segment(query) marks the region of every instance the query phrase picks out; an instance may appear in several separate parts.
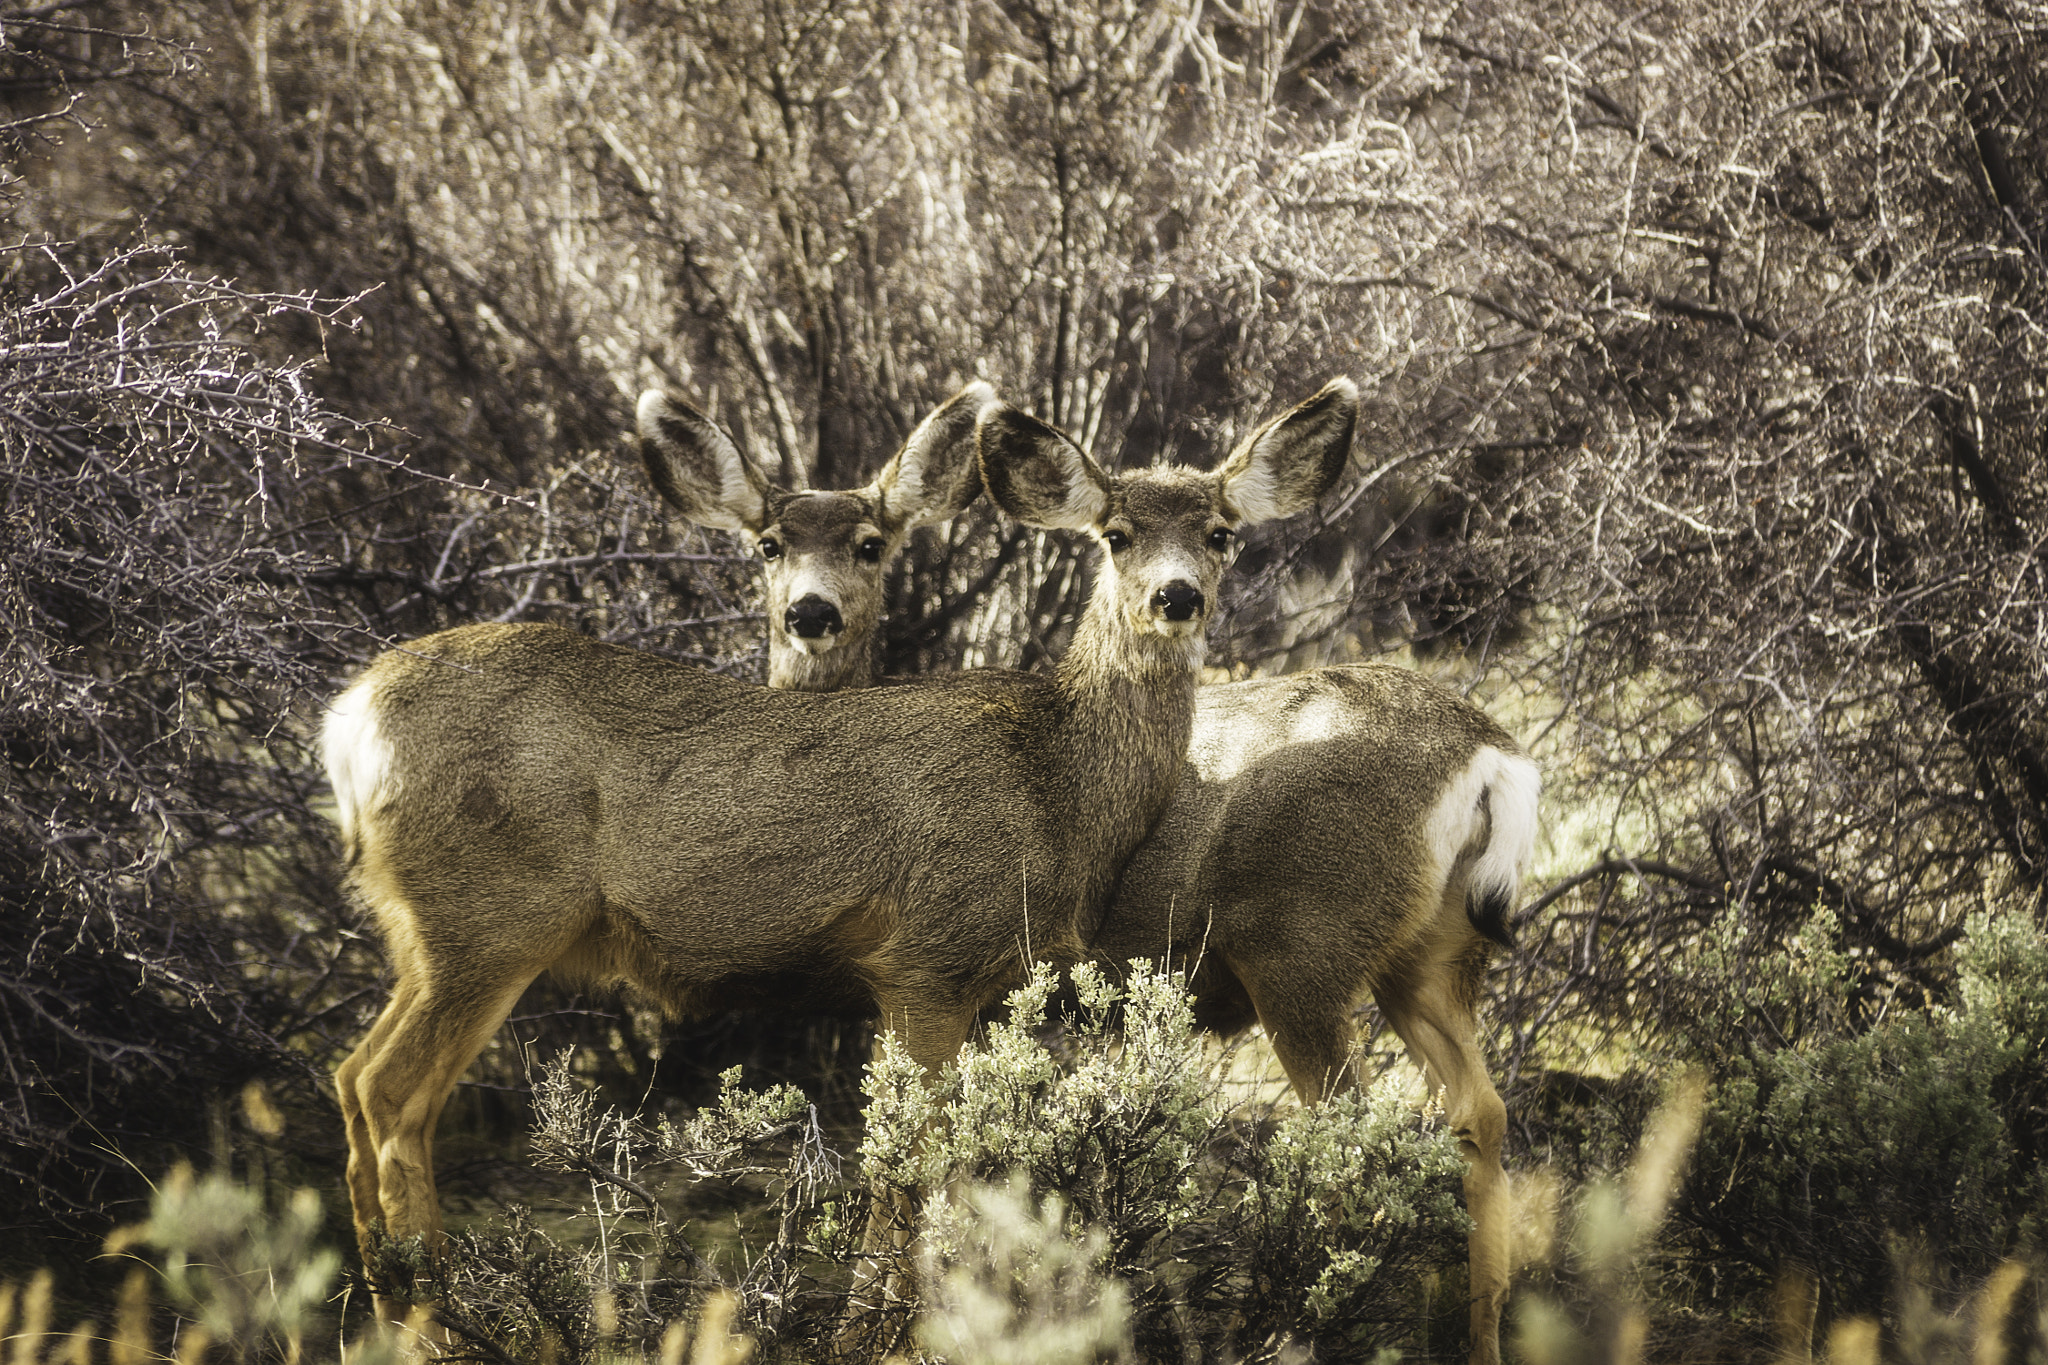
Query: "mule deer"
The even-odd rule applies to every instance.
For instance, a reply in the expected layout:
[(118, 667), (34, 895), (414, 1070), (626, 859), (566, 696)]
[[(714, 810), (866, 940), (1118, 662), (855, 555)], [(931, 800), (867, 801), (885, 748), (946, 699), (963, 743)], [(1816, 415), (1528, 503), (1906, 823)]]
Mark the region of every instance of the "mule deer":
[(1092, 531), (1108, 548), (1071, 646), (1052, 676), (962, 673), (910, 686), (817, 695), (754, 687), (547, 625), (478, 625), (449, 630), (383, 654), (331, 706), (322, 739), (355, 891), (379, 922), (396, 977), (387, 1008), (337, 1073), (356, 1226), (367, 1253), (379, 1222), (391, 1237), (441, 1237), (430, 1142), (446, 1094), (539, 973), (631, 983), (674, 1012), (793, 1002), (878, 1016), (928, 1072), (955, 1056), (977, 1012), (1020, 979), (1025, 951), (1074, 960), (1122, 865), (1166, 803), (1186, 752), (1205, 628), (1234, 527), (1307, 508), (1342, 471), (1356, 419), (1356, 389), (1340, 380), (1256, 432), (1213, 473), (1162, 467), (1110, 475), (1058, 431), (999, 404), (979, 418), (981, 474), (997, 507), (1029, 525)]
[(641, 452), (652, 483), (677, 512), (696, 523), (747, 534), (763, 561), (769, 641), (769, 685), (818, 692), (871, 684), (886, 572), (913, 527), (953, 517), (975, 499), (981, 487), (974, 435), (977, 415), (996, 398), (990, 385), (976, 380), (922, 421), (869, 484), (849, 491), (789, 490), (774, 485), (720, 428), (693, 407), (651, 389), (636, 405)]
[(1189, 756), (1166, 812), (1132, 857), (1090, 949), (1097, 961), (1167, 960), (1189, 968), (1198, 1024), (1228, 1034), (1260, 1022), (1298, 1095), (1311, 1104), (1353, 1085), (1351, 1008), (1369, 992), (1445, 1104), (1447, 1122), (1466, 1158), (1471, 1360), (1494, 1365), (1508, 1274), (1509, 1214), (1501, 1156), (1506, 1114), (1477, 1044), (1475, 1010), (1492, 942), (1511, 947), (1507, 924), (1535, 835), (1539, 773), (1511, 738), (1476, 706), (1407, 669), (1364, 664), (1201, 688)]

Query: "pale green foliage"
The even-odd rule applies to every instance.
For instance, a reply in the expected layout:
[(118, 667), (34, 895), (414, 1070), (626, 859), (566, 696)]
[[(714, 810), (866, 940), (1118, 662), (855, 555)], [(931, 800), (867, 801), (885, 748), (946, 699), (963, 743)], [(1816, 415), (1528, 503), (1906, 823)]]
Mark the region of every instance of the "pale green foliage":
[(1706, 1081), (1698, 1071), (1685, 1070), (1668, 1085), (1624, 1173), (1595, 1182), (1584, 1193), (1571, 1236), (1570, 1259), (1584, 1272), (1586, 1296), (1596, 1310), (1582, 1329), (1561, 1306), (1539, 1293), (1526, 1294), (1517, 1305), (1515, 1319), (1521, 1354), (1534, 1365), (1579, 1360), (1626, 1360), (1638, 1357), (1647, 1318), (1648, 1267), (1697, 1139), (1706, 1098)]
[(604, 1106), (593, 1088), (579, 1080), (572, 1069), (573, 1054), (565, 1052), (553, 1067), (544, 1068), (534, 1085), (536, 1142), (543, 1160), (575, 1168), (578, 1154), (605, 1148), (618, 1171), (629, 1174), (642, 1161), (682, 1162), (696, 1169), (721, 1170), (741, 1153), (803, 1118), (810, 1105), (795, 1086), (779, 1085), (755, 1092), (741, 1086), (741, 1067), (722, 1072), (719, 1100), (679, 1125), (665, 1118), (650, 1126)]
[(1260, 1165), (1264, 1179), (1247, 1190), (1247, 1202), (1262, 1204), (1265, 1218), (1282, 1225), (1299, 1218), (1315, 1239), (1336, 1248), (1308, 1291), (1307, 1308), (1319, 1321), (1337, 1318), (1372, 1284), (1384, 1261), (1368, 1248), (1396, 1233), (1421, 1231), (1453, 1241), (1470, 1230), (1454, 1192), (1464, 1164), (1455, 1146), (1436, 1128), (1418, 1130), (1398, 1079), (1389, 1077), (1368, 1091), (1353, 1091), (1289, 1116), (1266, 1143)]
[[(1417, 1329), (1423, 1273), (1462, 1260), (1468, 1223), (1456, 1199), (1462, 1161), (1452, 1140), (1387, 1084), (1287, 1115), (1266, 1139), (1223, 1101), (1223, 1062), (1195, 1032), (1183, 981), (1136, 963), (1123, 983), (1089, 967), (1074, 971), (1075, 1009), (1055, 1050), (1040, 1044), (1055, 978), (1043, 965), (1010, 1000), (1010, 1016), (929, 1086), (891, 1044), (871, 1069), (863, 1173), (884, 1191), (928, 1190), (920, 1232), (932, 1263), (947, 1268), (939, 1309), (949, 1320), (927, 1328), (928, 1342), (961, 1341), (969, 1359), (1006, 1359), (1008, 1313), (1065, 1296), (1084, 1320), (1060, 1327), (1062, 1342), (1098, 1341), (1106, 1305), (1128, 1301), (1132, 1348), (1144, 1358), (1188, 1352), (1247, 1361), (1271, 1360), (1308, 1346), (1359, 1359)], [(1058, 1229), (1068, 1242), (1056, 1262), (1034, 1247), (1035, 1227)], [(1040, 1348), (1051, 1320), (1042, 1317), (1030, 1340)]]
[(810, 1107), (806, 1096), (795, 1085), (779, 1084), (757, 1092), (741, 1087), (742, 1068), (735, 1066), (720, 1074), (720, 1096), (715, 1106), (698, 1112), (680, 1126), (664, 1121), (658, 1127), (664, 1151), (700, 1154), (724, 1162), (746, 1148), (760, 1143), (765, 1135), (802, 1119)]
[(1034, 1208), (1027, 1181), (1019, 1174), (1006, 1185), (970, 1183), (931, 1213), (931, 1241), (955, 1248), (951, 1257), (929, 1254), (926, 1268), (936, 1297), (919, 1331), (926, 1344), (956, 1365), (1084, 1365), (1127, 1347), (1128, 1296), (1121, 1285), (1096, 1270), (1106, 1251), (1106, 1238), (1098, 1229), (1072, 1234), (1063, 1200), (1049, 1194)]
[(901, 1187), (914, 1187), (920, 1182), (920, 1139), (932, 1116), (933, 1106), (922, 1070), (891, 1033), (881, 1036), (862, 1085), (870, 1101), (865, 1116), (865, 1136), (859, 1152), (862, 1168), (870, 1179)]
[[(153, 1311), (151, 1283), (161, 1285), (178, 1317), (168, 1345), (180, 1362), (316, 1361), (336, 1358), (321, 1345), (338, 1326), (326, 1309), (341, 1257), (323, 1242), (320, 1198), (310, 1189), (295, 1190), (281, 1209), (272, 1210), (262, 1190), (219, 1170), (199, 1179), (182, 1163), (155, 1189), (147, 1220), (117, 1229), (106, 1239), (106, 1254), (137, 1261), (111, 1306), (108, 1328), (88, 1318), (65, 1333), (54, 1332), (56, 1276), (45, 1267), (23, 1288), (0, 1279), (0, 1343), (12, 1343), (7, 1357), (17, 1365), (56, 1360), (87, 1362), (100, 1358), (95, 1343), (104, 1343), (107, 1359), (117, 1364), (172, 1359), (171, 1350), (158, 1350), (163, 1323)], [(372, 1328), (349, 1342), (349, 1365), (396, 1365), (408, 1358), (396, 1334)]]
[(1758, 1287), (1769, 1285), (1788, 1262), (1808, 1267), (1837, 1307), (1874, 1312), (1893, 1292), (1898, 1248), (1923, 1245), (1944, 1265), (1971, 1276), (1987, 1273), (2002, 1257), (2029, 1252), (2037, 1243), (2042, 1184), (2035, 1170), (2043, 1137), (2037, 1117), (2044, 1088), (2041, 1060), (2048, 958), (2038, 927), (2021, 914), (1977, 914), (1957, 950), (1954, 1004), (1923, 1009), (1877, 1007), (1831, 913), (1818, 912), (1782, 945), (1718, 924), (1700, 961), (1701, 1009), (1685, 1042), (1714, 1075), (1694, 1179), (1680, 1207), (1715, 1259), (1746, 1266)]
[(1549, 1299), (1533, 1295), (1525, 1295), (1515, 1303), (1513, 1312), (1514, 1340), (1517, 1353), (1532, 1365), (1560, 1365), (1588, 1357), (1580, 1332), (1563, 1306)]
[(156, 1192), (148, 1221), (117, 1239), (116, 1245), (141, 1242), (162, 1252), (162, 1281), (174, 1305), (240, 1360), (268, 1341), (283, 1344), (295, 1358), (324, 1301), (341, 1262), (338, 1252), (321, 1244), (321, 1202), (311, 1190), (297, 1190), (282, 1211), (268, 1211), (262, 1193), (218, 1171), (196, 1180), (188, 1167), (179, 1167)]
[[(1832, 911), (1818, 906), (1799, 928), (1782, 938), (1767, 936), (1739, 906), (1724, 906), (1702, 935), (1696, 959), (1696, 985), (1716, 1006), (1707, 1018), (1710, 1028), (1781, 1040), (1838, 1031), (1844, 1027), (1857, 975), (1853, 959), (1843, 950), (1840, 918)], [(1702, 1044), (1710, 1048), (1716, 1044), (1703, 1037)]]
[(190, 1310), (217, 1340), (235, 1340), (268, 1333), (294, 1338), (307, 1326), (310, 1312), (322, 1301), (341, 1263), (337, 1251), (316, 1246), (321, 1224), (320, 1200), (311, 1190), (296, 1190), (286, 1208), (274, 1218), (266, 1211), (261, 1193), (217, 1172), (195, 1181), (183, 1167), (159, 1189), (142, 1237), (164, 1253), (163, 1281), (174, 1301)]
[(1056, 976), (1042, 963), (1025, 986), (1011, 997), (1011, 1020), (991, 1027), (986, 1045), (964, 1054), (939, 1091), (944, 1117), (927, 1144), (920, 1170), (927, 1187), (960, 1172), (985, 1179), (1014, 1171), (1028, 1175), (1036, 1188), (1062, 1191), (1074, 1230), (1089, 1223), (1104, 1227), (1119, 1246), (1172, 1228), (1192, 1212), (1182, 1197), (1206, 1137), (1223, 1116), (1216, 1074), (1193, 1027), (1190, 1005), (1177, 978), (1140, 971), (1122, 988), (1087, 964), (1073, 970), (1080, 1011), (1067, 1025), (1074, 1060), (1062, 1067), (1037, 1039)]
[(719, 1101), (679, 1124), (665, 1118), (651, 1125), (602, 1104), (593, 1088), (577, 1080), (571, 1068), (572, 1054), (566, 1052), (553, 1067), (544, 1069), (534, 1088), (536, 1158), (540, 1164), (589, 1174), (610, 1185), (621, 1200), (646, 1196), (630, 1186), (643, 1165), (682, 1167), (696, 1179), (721, 1178), (770, 1169), (746, 1164), (742, 1158), (775, 1139), (802, 1127), (811, 1106), (795, 1086), (778, 1085), (759, 1092), (742, 1088), (739, 1066), (722, 1073)]
[(1958, 971), (1957, 1012), (1980, 1027), (1996, 1030), (2002, 1043), (2037, 1061), (2048, 1042), (2048, 995), (2042, 988), (2048, 981), (2048, 938), (2032, 918), (2021, 913), (1986, 911), (1971, 915), (1955, 952)]
[[(522, 1215), (458, 1237), (439, 1312), (459, 1339), (570, 1364), (653, 1347), (671, 1324), (728, 1290), (761, 1360), (810, 1358), (821, 1339), (844, 1329), (850, 1266), (860, 1302), (878, 1309), (855, 1326), (878, 1351), (904, 1349), (915, 1312), (925, 1346), (955, 1363), (1080, 1361), (1112, 1356), (1282, 1361), (1308, 1349), (1329, 1358), (1371, 1359), (1381, 1347), (1414, 1342), (1431, 1305), (1424, 1278), (1464, 1259), (1468, 1222), (1457, 1204), (1461, 1157), (1434, 1114), (1419, 1118), (1393, 1083), (1271, 1121), (1229, 1107), (1221, 1084), (1228, 1060), (1197, 1034), (1182, 979), (1136, 965), (1124, 982), (1089, 967), (1074, 971), (1071, 1012), (1048, 1048), (1056, 972), (1041, 965), (1009, 1000), (1009, 1015), (938, 1077), (927, 1076), (887, 1034), (869, 1068), (860, 1179), (872, 1201), (833, 1197), (839, 1172), (802, 1095), (786, 1086), (751, 1094), (726, 1072), (719, 1105), (682, 1122), (647, 1123), (608, 1109), (560, 1063), (536, 1081), (536, 1151), (546, 1163), (589, 1177), (593, 1246), (562, 1245)], [(668, 1209), (676, 1177), (764, 1187), (778, 1209), (772, 1234), (756, 1223), (739, 1253), (693, 1246), (695, 1231)]]

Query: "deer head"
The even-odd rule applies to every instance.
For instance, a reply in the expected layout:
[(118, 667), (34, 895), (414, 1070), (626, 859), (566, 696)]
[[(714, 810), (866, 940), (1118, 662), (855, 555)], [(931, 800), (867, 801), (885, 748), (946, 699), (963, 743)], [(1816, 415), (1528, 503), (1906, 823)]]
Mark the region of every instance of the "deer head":
[(738, 532), (749, 538), (762, 563), (770, 644), (770, 685), (822, 692), (873, 681), (873, 643), (881, 620), (886, 571), (914, 527), (953, 516), (970, 504), (982, 486), (973, 440), (976, 418), (996, 398), (988, 383), (970, 383), (923, 421), (867, 486), (844, 491), (788, 490), (778, 486), (712, 421), (692, 406), (652, 389), (641, 396), (637, 413), (642, 455), (653, 485), (677, 512), (701, 525)]
[(981, 468), (991, 499), (1009, 515), (1033, 525), (1090, 531), (1106, 550), (1099, 572), (1108, 577), (1091, 600), (1091, 614), (1107, 607), (1131, 635), (1184, 643), (1198, 652), (1216, 601), (1216, 590), (1241, 525), (1290, 515), (1311, 506), (1337, 479), (1348, 457), (1356, 423), (1357, 390), (1349, 380), (1338, 379), (1293, 409), (1263, 424), (1210, 472), (1162, 466), (1112, 476), (1060, 430), (1006, 405), (991, 406), (980, 421)]

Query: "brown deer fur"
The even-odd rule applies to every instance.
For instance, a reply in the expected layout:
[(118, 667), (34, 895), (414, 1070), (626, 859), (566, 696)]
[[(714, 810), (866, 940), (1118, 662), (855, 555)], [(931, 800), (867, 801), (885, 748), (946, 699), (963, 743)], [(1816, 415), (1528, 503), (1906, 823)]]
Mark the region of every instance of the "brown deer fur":
[(1406, 669), (1367, 664), (1201, 688), (1190, 754), (1167, 810), (1131, 859), (1090, 951), (1099, 961), (1169, 960), (1189, 969), (1199, 1024), (1226, 1034), (1261, 1023), (1299, 1096), (1311, 1103), (1352, 1085), (1353, 1006), (1369, 993), (1445, 1103), (1446, 1119), (1466, 1158), (1471, 1358), (1477, 1365), (1498, 1361), (1498, 1324), (1507, 1286), (1510, 1213), (1501, 1156), (1506, 1114), (1478, 1046), (1475, 1011), (1493, 939), (1501, 943), (1536, 830), (1537, 771), (1510, 737), (1468, 701)]

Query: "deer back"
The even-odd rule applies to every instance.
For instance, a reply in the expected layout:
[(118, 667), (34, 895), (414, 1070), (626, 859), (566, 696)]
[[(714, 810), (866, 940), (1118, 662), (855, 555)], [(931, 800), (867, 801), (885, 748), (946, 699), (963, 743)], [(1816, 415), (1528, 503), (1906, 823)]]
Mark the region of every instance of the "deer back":
[(1024, 919), (1009, 909), (1033, 887), (1046, 950), (1076, 952), (1062, 888), (1088, 885), (1087, 868), (1114, 854), (1091, 849), (1073, 808), (1135, 799), (1113, 771), (1076, 773), (1077, 752), (1048, 742), (1062, 718), (1053, 678), (959, 676), (924, 686), (818, 696), (765, 690), (547, 626), (477, 626), (446, 632), (384, 657), (357, 683), (372, 738), (351, 747), (389, 749), (389, 769), (358, 777), (387, 818), (355, 819), (360, 858), (398, 905), (461, 904), (463, 923), (400, 924), (397, 935), (457, 936), (473, 953), (518, 952), (559, 925), (608, 922), (647, 951), (625, 974), (685, 1011), (711, 1007), (705, 991), (802, 972), (806, 963), (856, 959), (899, 933), (905, 904), (949, 904), (943, 934), (908, 925), (929, 970), (967, 979), (1019, 958)]
[[(1410, 670), (1386, 665), (1356, 665), (1201, 688), (1189, 757), (1167, 811), (1128, 864), (1092, 950), (1109, 961), (1257, 942), (1268, 952), (1292, 945), (1304, 962), (1367, 964), (1352, 971), (1354, 982), (1379, 976), (1436, 921), (1442, 889), (1459, 863), (1491, 847), (1491, 817), (1479, 793), (1507, 764), (1517, 782), (1533, 783), (1533, 772), (1514, 740), (1475, 705)], [(1533, 818), (1533, 789), (1512, 805), (1514, 819)], [(1513, 868), (1488, 868), (1489, 883), (1512, 882)], [(1528, 838), (1518, 832), (1501, 846), (1525, 851)]]

